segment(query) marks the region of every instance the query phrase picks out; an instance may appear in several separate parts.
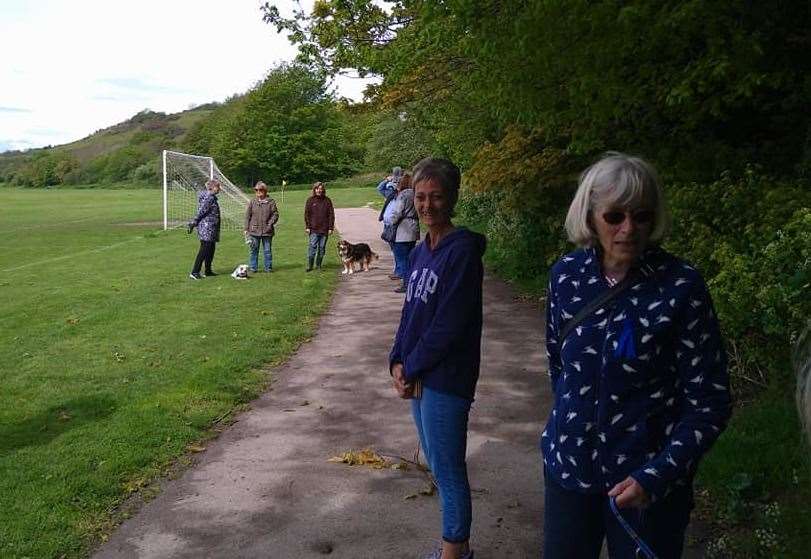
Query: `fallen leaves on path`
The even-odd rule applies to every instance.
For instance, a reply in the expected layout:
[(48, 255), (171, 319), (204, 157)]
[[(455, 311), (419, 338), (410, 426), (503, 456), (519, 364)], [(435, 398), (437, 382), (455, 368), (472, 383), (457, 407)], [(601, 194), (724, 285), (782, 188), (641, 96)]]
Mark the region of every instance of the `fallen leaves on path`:
[(337, 456), (329, 458), (327, 462), (338, 463), (343, 463), (351, 466), (360, 465), (369, 467), (375, 469), (388, 469), (407, 470), (408, 466), (403, 462), (395, 463), (382, 457), (369, 447), (358, 451), (349, 450)]

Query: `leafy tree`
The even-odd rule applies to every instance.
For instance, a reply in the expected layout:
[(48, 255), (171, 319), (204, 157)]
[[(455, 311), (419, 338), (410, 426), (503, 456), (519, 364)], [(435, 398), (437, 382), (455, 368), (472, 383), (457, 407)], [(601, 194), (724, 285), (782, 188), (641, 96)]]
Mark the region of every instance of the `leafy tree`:
[(62, 184), (66, 176), (79, 166), (77, 159), (67, 152), (44, 149), (36, 152), (9, 176), (12, 183), (19, 186), (32, 187), (52, 186)]
[(361, 157), (347, 140), (351, 135), (347, 129), (348, 120), (330, 94), (323, 74), (305, 66), (283, 64), (271, 70), (265, 79), (243, 96), (233, 99), (191, 130), (185, 142), (186, 148), (199, 153), (207, 153), (214, 157), (227, 174), (237, 181), (250, 184), (261, 178), (268, 182), (277, 183), (284, 179), (292, 181), (305, 181), (330, 178), (349, 173), (359, 166)]
[(396, 0), (385, 11), (372, 0), (318, 0), (309, 15), (300, 10), (285, 19), (273, 4), (264, 5), (264, 18), (300, 46), (300, 58), (335, 74), (350, 68), (384, 77), (376, 95), (389, 105), (417, 116), (462, 163), (468, 162), (481, 142), (498, 141), (510, 126), (545, 130), (549, 137), (573, 154), (588, 155), (607, 149), (639, 151), (686, 178), (712, 178), (725, 168), (742, 169), (744, 161), (757, 162), (779, 175), (807, 162), (810, 136), (807, 100), (811, 95), (811, 57), (806, 56), (811, 43), (809, 3), (799, 0), (785, 0), (776, 4), (733, 0), (676, 2), (556, 0), (456, 0), (445, 2)]
[(406, 113), (383, 112), (377, 115), (366, 143), (366, 166), (370, 169), (377, 170), (386, 169), (395, 165), (409, 167), (424, 157), (441, 154), (442, 151), (432, 134)]

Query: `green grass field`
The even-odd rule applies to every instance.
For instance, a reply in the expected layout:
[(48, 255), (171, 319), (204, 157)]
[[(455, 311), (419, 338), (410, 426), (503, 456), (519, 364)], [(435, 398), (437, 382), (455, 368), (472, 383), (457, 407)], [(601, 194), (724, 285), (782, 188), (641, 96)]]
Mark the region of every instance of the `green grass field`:
[[(336, 282), (338, 266), (331, 241), (324, 273), (305, 274), (306, 244), (301, 213), (307, 191), (288, 192), (280, 209), (281, 223), (273, 244), (275, 274), (261, 274), (241, 283), (227, 276), (236, 264), (248, 261), (240, 233), (224, 232), (213, 266), (222, 276), (194, 282), (186, 278), (199, 243), (182, 230), (159, 231), (160, 195), (158, 190), (24, 190), (0, 188), (0, 483), (0, 557), (80, 557), (113, 527), (116, 506), (187, 453), (190, 446), (212, 435), (211, 426), (257, 395), (269, 379), (262, 366), (282, 361), (310, 336)], [(345, 188), (328, 192), (338, 207), (361, 206), (379, 196), (372, 189)]]

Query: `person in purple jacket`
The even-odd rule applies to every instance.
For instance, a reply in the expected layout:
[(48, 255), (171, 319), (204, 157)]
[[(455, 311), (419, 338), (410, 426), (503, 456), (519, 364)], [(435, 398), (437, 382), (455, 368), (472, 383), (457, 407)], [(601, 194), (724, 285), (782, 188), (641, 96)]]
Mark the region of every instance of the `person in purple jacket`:
[(212, 270), (212, 263), (217, 243), (220, 238), (220, 210), (217, 198), (221, 185), (218, 180), (213, 179), (206, 182), (206, 190), (201, 191), (198, 195), (198, 211), (194, 218), (187, 223), (187, 231), (190, 235), (192, 231), (197, 226), (200, 246), (191, 272), (188, 277), (193, 280), (199, 280), (203, 278), (200, 273), (201, 267), (205, 264), (205, 278), (218, 275)]
[(685, 532), (693, 505), (692, 481), (700, 460), (725, 428), (732, 409), (724, 345), (708, 288), (697, 269), (659, 247), (669, 227), (663, 191), (654, 169), (641, 158), (611, 152), (584, 171), (566, 218), (566, 230), (571, 241), (581, 247), (554, 263), (549, 276), (546, 343), (554, 404), (541, 437), (545, 484), (544, 559), (598, 559), (604, 538), (611, 558), (634, 558), (640, 550), (647, 558), (674, 559), (681, 557)]
[(469, 543), (472, 516), (470, 491), (465, 460), (468, 418), (479, 374), (482, 324), (482, 258), (486, 244), (484, 236), (453, 225), (451, 220), (458, 195), (461, 175), (458, 168), (448, 160), (425, 158), (415, 168), (413, 178), (417, 214), (428, 230), (425, 240), (411, 252), (407, 271), (405, 300), (399, 326), (390, 356), (390, 369), (395, 389), (401, 398), (411, 399), (412, 412), (420, 442), (437, 483), (442, 505), (442, 545), (427, 557), (434, 559), (473, 559)]

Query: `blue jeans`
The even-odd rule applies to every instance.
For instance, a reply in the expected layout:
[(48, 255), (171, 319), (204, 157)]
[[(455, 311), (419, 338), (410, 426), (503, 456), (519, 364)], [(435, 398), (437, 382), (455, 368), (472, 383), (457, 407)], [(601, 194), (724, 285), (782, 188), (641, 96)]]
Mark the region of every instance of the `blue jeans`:
[(254, 271), (258, 269), (258, 258), (259, 246), (262, 245), (265, 267), (265, 271), (268, 271), (272, 269), (272, 237), (268, 236), (252, 236), (257, 242), (254, 249), (253, 245), (250, 249), (249, 260), (249, 268)]
[(395, 261), (395, 269), (394, 274), (405, 280), (408, 266), (408, 259), (411, 252), (416, 245), (416, 241), (409, 242), (399, 242), (391, 243)]
[[(600, 555), (603, 539), (607, 540), (610, 559), (632, 559), (645, 556), (637, 553), (637, 547), (612, 513), (607, 496), (603, 494), (585, 494), (563, 488), (556, 481), (545, 474), (543, 559), (597, 559)], [(623, 517), (640, 537), (647, 543), (660, 559), (679, 559), (682, 554), (685, 533), (693, 505), (692, 486), (676, 487), (669, 495), (659, 500), (646, 509), (620, 509)]]
[(452, 543), (461, 543), (469, 540), (472, 517), (471, 495), (465, 459), (466, 451), (468, 417), (471, 401), (461, 397), (436, 391), (423, 387), (421, 399), (412, 399), (412, 412), (422, 448), (429, 466), (436, 479), (442, 505), (442, 536), (445, 541)]
[(395, 267), (392, 272), (393, 275), (396, 275), (397, 267), (396, 257), (395, 253), (394, 242), (388, 242), (390, 249), (395, 260)]
[(309, 237), (308, 258), (309, 264), (312, 265), (312, 261), (314, 257), (317, 257), (317, 265), (320, 266), (325, 253), (328, 236), (327, 234), (310, 233)]

